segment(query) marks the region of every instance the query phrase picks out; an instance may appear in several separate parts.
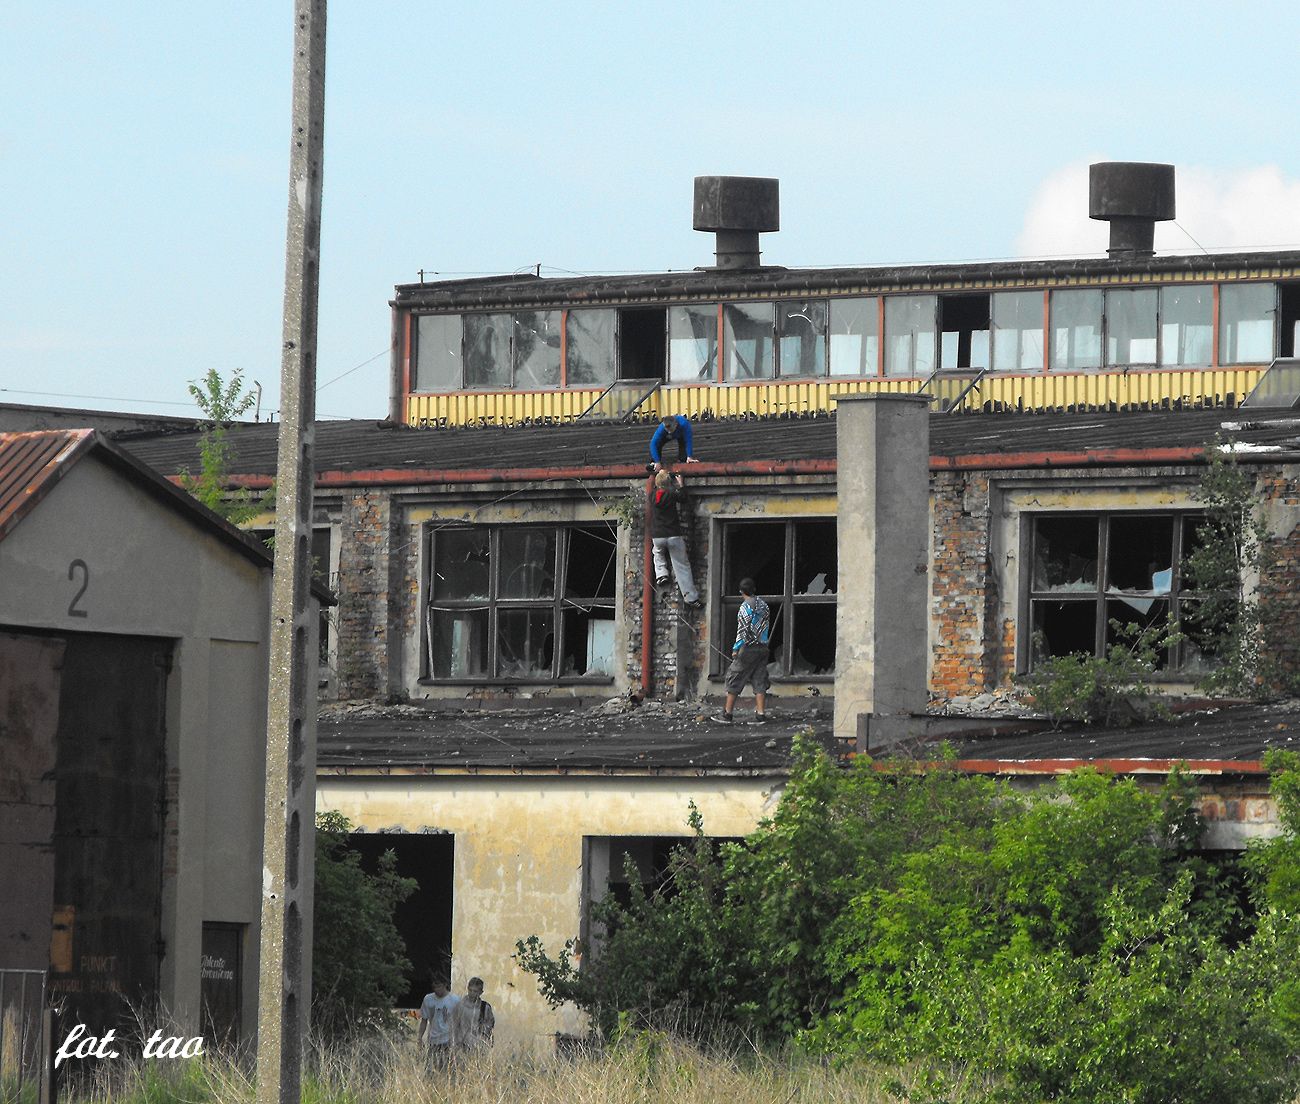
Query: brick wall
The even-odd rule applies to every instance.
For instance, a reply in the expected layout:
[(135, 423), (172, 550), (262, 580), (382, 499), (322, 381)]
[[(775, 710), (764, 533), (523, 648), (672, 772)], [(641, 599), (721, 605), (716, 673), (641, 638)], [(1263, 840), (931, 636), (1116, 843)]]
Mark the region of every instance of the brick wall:
[(380, 697), (388, 693), (390, 504), (388, 494), (362, 491), (347, 495), (342, 502), (338, 600), (338, 651), (339, 697), (343, 699)]

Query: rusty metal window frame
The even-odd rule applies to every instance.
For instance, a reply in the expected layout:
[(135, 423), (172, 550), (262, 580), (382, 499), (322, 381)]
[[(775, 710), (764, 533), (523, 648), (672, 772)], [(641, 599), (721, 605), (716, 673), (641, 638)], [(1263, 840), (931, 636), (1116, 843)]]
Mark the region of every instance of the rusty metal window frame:
[[(1176, 625), (1180, 621), (1184, 607), (1198, 596), (1183, 583), (1182, 566), (1192, 527), (1204, 519), (1203, 510), (1134, 510), (1130, 511), (1043, 511), (1026, 515), (1030, 522), (1026, 536), (1021, 584), (1022, 601), (1018, 620), (1021, 661), (1017, 665), (1020, 674), (1032, 670), (1036, 662), (1049, 657), (1036, 655), (1032, 639), (1036, 623), (1036, 607), (1053, 602), (1091, 608), (1093, 624), (1093, 656), (1101, 656), (1107, 646), (1109, 616), (1106, 603), (1116, 600), (1121, 592), (1110, 588), (1111, 560), (1111, 528), (1115, 521), (1147, 518), (1171, 521), (1171, 542), (1170, 551), (1171, 576), (1169, 592), (1124, 592), (1129, 596), (1167, 602), (1170, 615)], [(1063, 518), (1073, 520), (1095, 519), (1097, 523), (1096, 577), (1091, 587), (1077, 590), (1036, 589), (1034, 574), (1041, 522)], [(1190, 643), (1185, 641), (1172, 647), (1157, 677), (1168, 679), (1177, 676), (1190, 660)]]
[[(709, 678), (718, 680), (724, 677), (736, 631), (736, 617), (740, 604), (739, 596), (724, 593), (731, 572), (730, 567), (736, 532), (742, 526), (760, 524), (782, 529), (782, 592), (763, 592), (758, 595), (771, 606), (773, 629), (781, 622), (778, 647), (772, 649), (771, 660), (777, 667), (771, 678), (781, 681), (834, 682), (834, 670), (824, 674), (793, 673), (795, 638), (793, 630), (801, 610), (816, 607), (835, 609), (838, 601), (837, 591), (812, 594), (794, 592), (796, 544), (800, 527), (814, 524), (838, 525), (835, 517), (818, 516), (771, 520), (759, 517), (730, 519), (719, 522), (721, 555), (718, 561), (718, 584), (711, 600), (712, 643)], [(837, 588), (839, 565), (836, 561), (835, 570)]]
[[(612, 549), (607, 571), (617, 572), (617, 532), (613, 523), (598, 522), (468, 525), (435, 525), (427, 527), (422, 624), (423, 641), (420, 682), (429, 684), (452, 685), (586, 683), (607, 684), (613, 680), (613, 674), (563, 674), (565, 616), (574, 610), (611, 609), (617, 622), (617, 585), (615, 580), (613, 596), (566, 596), (573, 536), (576, 531), (590, 532), (599, 539), (608, 539)], [(550, 597), (524, 598), (502, 597), (501, 535), (525, 532), (555, 532), (555, 560), (551, 565), (553, 584)], [(447, 599), (435, 597), (439, 533), (486, 533), (488, 540), (488, 595), (484, 598)], [(432, 626), (434, 612), (486, 612), (485, 673), (481, 675), (435, 675)], [(550, 673), (513, 676), (502, 674), (503, 660), (500, 644), (500, 614), (513, 611), (549, 612), (552, 640)], [(604, 578), (597, 585), (598, 592), (604, 586)]]

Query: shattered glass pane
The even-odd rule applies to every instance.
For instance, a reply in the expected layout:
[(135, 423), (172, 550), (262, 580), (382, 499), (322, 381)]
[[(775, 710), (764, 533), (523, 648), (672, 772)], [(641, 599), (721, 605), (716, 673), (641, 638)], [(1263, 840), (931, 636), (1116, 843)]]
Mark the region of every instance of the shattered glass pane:
[(826, 375), (826, 341), (828, 305), (826, 300), (778, 303), (776, 316), (779, 368), (781, 377), (818, 376)]
[(1097, 606), (1095, 601), (1051, 601), (1033, 601), (1031, 614), (1033, 629), (1034, 661), (1078, 653), (1095, 655)]
[(676, 306), (669, 309), (669, 379), (674, 382), (698, 382), (716, 379), (718, 310), (716, 305), (701, 306)]
[(470, 314), (464, 316), (465, 383), (466, 388), (508, 388), (511, 384), (511, 339), (513, 328), (513, 317), (508, 314)]
[(727, 527), (727, 562), (724, 574), (724, 594), (730, 596), (739, 595), (739, 582), (747, 576), (753, 578), (760, 596), (784, 594), (785, 522), (765, 523), (739, 523)]
[(616, 574), (616, 544), (615, 529), (611, 524), (571, 529), (566, 576), (565, 597), (576, 599), (589, 599), (602, 598), (612, 600), (615, 596)]
[(514, 315), (514, 387), (520, 389), (545, 389), (558, 387), (560, 382), (561, 311), (539, 311), (535, 312), (520, 312)]
[(462, 336), (462, 321), (460, 315), (422, 315), (417, 318), (416, 355), (412, 367), (411, 390), (415, 392), (426, 392), (456, 390), (461, 388)]
[(1156, 365), (1156, 345), (1158, 292), (1155, 288), (1108, 290), (1105, 297), (1107, 344), (1107, 364), (1114, 366), (1141, 365)]
[(933, 295), (914, 296), (886, 296), (885, 304), (885, 374), (891, 376), (927, 376), (934, 370), (936, 354), (936, 314), (938, 299)]
[(586, 611), (569, 608), (563, 612), (563, 650), (560, 677), (587, 676), (614, 676), (615, 619), (613, 609), (596, 607)]
[(1160, 316), (1161, 334), (1160, 363), (1166, 366), (1179, 366), (1183, 365), (1208, 366), (1212, 359), (1213, 284), (1197, 284), (1160, 288)]
[(607, 386), (614, 381), (616, 373), (616, 338), (617, 312), (612, 310), (572, 310), (568, 312), (567, 331), (567, 381), (570, 386)]
[(1069, 371), (1093, 369), (1101, 367), (1102, 303), (1103, 291), (1092, 289), (1052, 291), (1050, 301), (1051, 328), (1053, 349), (1051, 369)]
[(769, 379), (774, 377), (773, 335), (774, 329), (774, 305), (770, 303), (751, 304), (725, 304), (724, 309), (725, 378), (729, 380)]
[(498, 677), (505, 678), (546, 679), (551, 677), (554, 651), (554, 618), (552, 609), (498, 609)]
[(793, 593), (797, 595), (834, 594), (837, 589), (837, 538), (836, 521), (816, 522), (809, 521), (795, 523), (795, 553)]
[(436, 678), (487, 678), (488, 610), (477, 610), (431, 610), (429, 625), (429, 654), (431, 675)]
[(1097, 517), (1042, 517), (1035, 520), (1032, 579), (1033, 591), (1095, 591), (1097, 586), (1098, 522)]
[(829, 336), (829, 366), (831, 376), (873, 376), (878, 374), (879, 336), (879, 298), (836, 300), (830, 303)]
[[(1106, 605), (1105, 647), (1109, 649), (1115, 643), (1129, 643), (1137, 632), (1150, 626), (1162, 626), (1167, 624), (1170, 611), (1169, 600), (1132, 597), (1108, 598)], [(1157, 669), (1165, 669), (1168, 665), (1168, 649), (1158, 652)], [(1112, 622), (1119, 623), (1119, 630)]]
[(792, 622), (792, 657), (791, 674), (796, 675), (833, 675), (835, 666), (836, 630), (836, 606), (829, 603), (797, 604), (791, 612)]
[(1135, 516), (1115, 515), (1110, 520), (1108, 545), (1107, 592), (1125, 591), (1167, 595), (1172, 590), (1172, 547), (1174, 522), (1172, 517)]
[(498, 595), (502, 599), (543, 599), (554, 597), (557, 534), (555, 529), (507, 528), (500, 533)]
[(449, 529), (435, 532), (433, 537), (435, 553), (434, 573), (432, 591), (434, 598), (442, 600), (488, 599), (490, 552), (489, 532), (485, 529)]

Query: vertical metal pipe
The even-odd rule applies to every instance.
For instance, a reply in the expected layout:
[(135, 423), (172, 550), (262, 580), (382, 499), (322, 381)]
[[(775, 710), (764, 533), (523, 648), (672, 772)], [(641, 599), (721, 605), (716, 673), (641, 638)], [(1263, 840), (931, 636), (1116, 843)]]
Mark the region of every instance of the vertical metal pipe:
[(302, 1045), (309, 1001), (310, 955), (303, 932), (309, 932), (314, 825), (314, 657), (310, 644), (314, 635), (310, 605), (310, 564), (321, 194), (322, 188), (326, 22), (326, 0), (296, 0), (292, 116), (281, 376), (281, 419), (277, 461), (276, 542), (272, 589), (267, 731), (257, 1070), (258, 1104), (296, 1104), (300, 1099)]
[(652, 474), (646, 484), (646, 502), (644, 514), (644, 548), (643, 571), (641, 683), (641, 695), (643, 699), (648, 698), (653, 688), (653, 576), (652, 519), (654, 479)]

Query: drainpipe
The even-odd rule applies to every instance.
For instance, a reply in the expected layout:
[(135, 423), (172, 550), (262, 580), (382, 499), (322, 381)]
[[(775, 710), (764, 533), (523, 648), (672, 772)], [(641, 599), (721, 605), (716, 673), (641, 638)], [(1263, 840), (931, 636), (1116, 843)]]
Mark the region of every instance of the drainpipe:
[(646, 487), (644, 523), (644, 545), (642, 615), (641, 696), (643, 700), (650, 696), (653, 680), (653, 566), (652, 543), (652, 510), (654, 479), (652, 474), (647, 480)]

